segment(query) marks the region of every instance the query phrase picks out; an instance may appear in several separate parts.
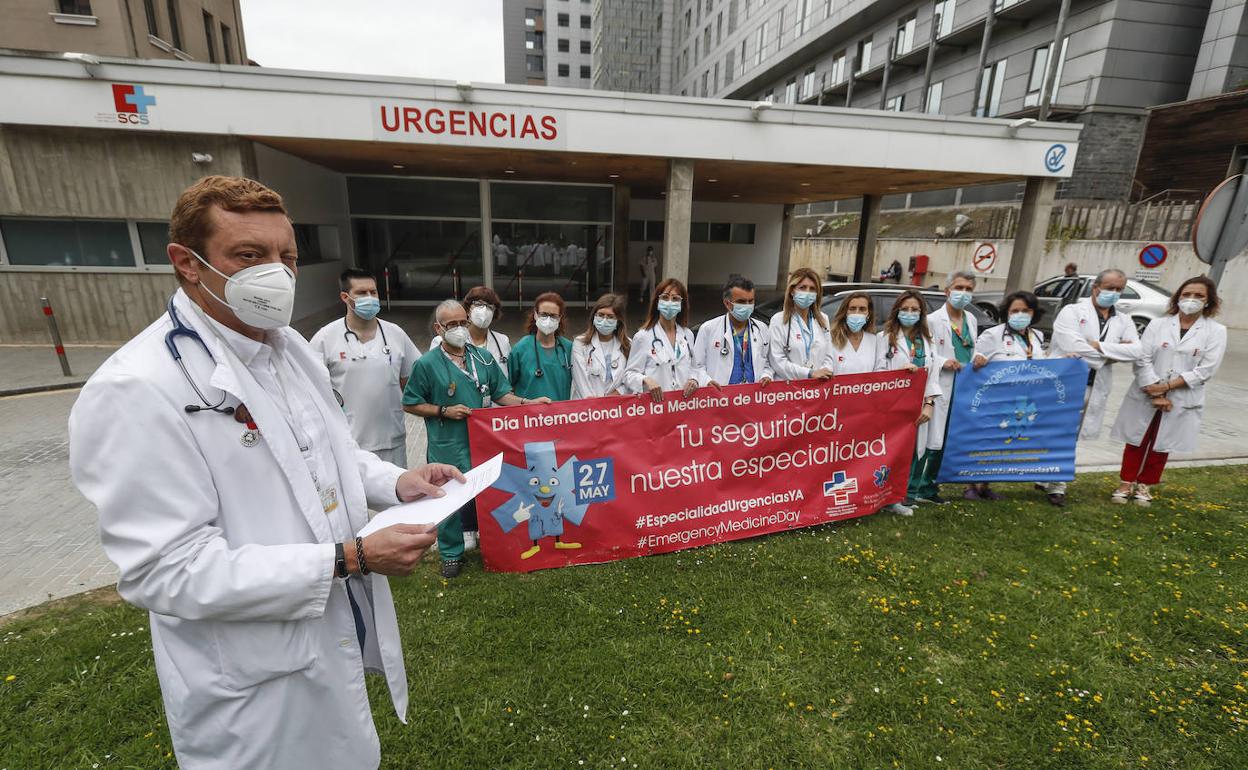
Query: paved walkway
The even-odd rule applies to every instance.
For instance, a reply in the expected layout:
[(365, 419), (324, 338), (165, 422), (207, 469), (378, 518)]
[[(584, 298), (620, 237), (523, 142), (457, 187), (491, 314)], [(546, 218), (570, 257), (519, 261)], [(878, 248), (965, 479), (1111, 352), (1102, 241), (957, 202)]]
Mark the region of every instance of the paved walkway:
[[(0, 522), (0, 615), (115, 582), (116, 572), (98, 544), (96, 513), (71, 484), (67, 464), (67, 418), (79, 391), (59, 390), (0, 398)], [(1208, 395), (1208, 408), (1199, 452), (1174, 456), (1175, 464), (1219, 464), (1228, 459), (1248, 457), (1248, 409), (1241, 408), (1248, 403), (1248, 338), (1241, 334), (1231, 334), (1231, 351)], [(1104, 436), (1100, 440), (1080, 443), (1078, 458), (1079, 470), (1117, 469), (1122, 447)], [(0, 392), (27, 374), (11, 370), (23, 360), (38, 363), (38, 350), (0, 346)], [(409, 417), (409, 459), (423, 458), (424, 428)], [(1110, 424), (1130, 378), (1119, 376), (1106, 425)], [(84, 365), (103, 356), (100, 349), (92, 360), (86, 355), (75, 356)], [(55, 357), (45, 350), (55, 376), (60, 377)]]

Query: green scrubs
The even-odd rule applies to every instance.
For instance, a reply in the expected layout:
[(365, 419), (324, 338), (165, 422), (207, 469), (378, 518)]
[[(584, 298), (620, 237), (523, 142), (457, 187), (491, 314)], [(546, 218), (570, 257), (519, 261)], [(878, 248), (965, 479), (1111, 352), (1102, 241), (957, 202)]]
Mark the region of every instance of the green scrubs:
[[(439, 348), (429, 351), (418, 359), (414, 365), (404, 391), (402, 401), (404, 405), (432, 404), (439, 406), (463, 405), (475, 410), (486, 406), (483, 387), (493, 403), (510, 393), (511, 389), (500, 367), (486, 350), (469, 344), (466, 349), (468, 373), (461, 369)], [(425, 417), (428, 441), (427, 462), (453, 465), (463, 472), (471, 468), (467, 420), (459, 420), (437, 417)], [(457, 512), (439, 527), (438, 536), (440, 554), (443, 560), (462, 558), (464, 547), (461, 513)]]
[[(553, 401), (570, 400), (572, 378), (571, 370), (572, 344), (567, 338), (557, 337), (555, 346), (549, 349), (538, 345), (535, 334), (529, 334), (514, 344), (508, 359), (508, 366), (513, 389), (518, 396), (531, 399), (548, 397)], [(542, 377), (536, 376), (540, 366)]]
[[(936, 481), (943, 458), (943, 449), (927, 449), (923, 455), (915, 460), (912, 465), (908, 496), (929, 498), (938, 493), (939, 489)], [(969, 365), (974, 352), (974, 339), (971, 337), (964, 310), (960, 332), (954, 332), (953, 341), (955, 359), (964, 366)], [(950, 393), (945, 394), (951, 409), (953, 398), (952, 387)], [(949, 415), (945, 422), (945, 430), (947, 435), (951, 418)]]

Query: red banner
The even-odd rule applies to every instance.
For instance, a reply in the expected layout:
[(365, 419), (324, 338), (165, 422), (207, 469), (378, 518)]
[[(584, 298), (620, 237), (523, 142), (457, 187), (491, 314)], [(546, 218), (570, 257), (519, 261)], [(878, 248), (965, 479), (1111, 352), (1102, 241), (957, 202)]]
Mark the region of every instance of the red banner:
[(866, 515), (905, 497), (925, 379), (922, 372), (885, 372), (815, 381), (702, 389), (688, 399), (669, 392), (660, 404), (636, 397), (614, 397), (474, 411), (468, 424), (474, 465), (502, 452), (505, 463), (499, 481), (477, 498), (481, 548), (488, 570), (521, 572), (655, 554)]

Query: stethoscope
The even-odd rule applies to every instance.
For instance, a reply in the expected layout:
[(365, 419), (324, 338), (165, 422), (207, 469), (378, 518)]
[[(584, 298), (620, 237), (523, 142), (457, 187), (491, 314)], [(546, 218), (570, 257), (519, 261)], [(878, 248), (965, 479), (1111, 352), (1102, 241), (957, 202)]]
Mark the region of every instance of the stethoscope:
[[(747, 322), (745, 329), (745, 337), (743, 341), (741, 356), (741, 362), (743, 369), (746, 362), (747, 351), (752, 362), (753, 357), (751, 335), (756, 333), (754, 326), (756, 319), (750, 318)], [(729, 315), (725, 314), (723, 323), (724, 327), (722, 344), (720, 346), (720, 355), (725, 358), (730, 355), (731, 349), (735, 347), (732, 338), (731, 330), (729, 324)]]
[[(592, 367), (595, 353), (598, 349), (598, 338), (596, 333), (590, 345), (586, 357), (586, 363), (587, 367)], [(612, 371), (619, 368), (619, 355), (612, 355), (609, 367)], [(604, 372), (608, 366), (605, 347), (601, 354), (604, 364)], [(618, 353), (618, 340), (615, 347)]]
[[(392, 363), (391, 350), (388, 343), (384, 329), (384, 325), (378, 322), (378, 328), (380, 332), (382, 340), (384, 353), (387, 357), (388, 363)], [(344, 342), (349, 345), (349, 336), (355, 336), (357, 345), (362, 348), (363, 344), (358, 335), (355, 331), (351, 330), (344, 317)], [(359, 356), (353, 356), (351, 360), (361, 360), (368, 357), (364, 355)]]
[[(558, 339), (556, 339), (555, 350), (556, 348), (556, 357), (559, 361), (559, 366), (570, 372), (572, 367), (572, 362)], [(537, 339), (536, 331), (532, 335), (534, 344), (535, 358), (536, 365), (535, 376), (540, 379), (545, 375), (541, 365), (540, 344)]]
[[(486, 361), (478, 356), (474, 357), (473, 351), (474, 346), (468, 344), (465, 348), (465, 367), (460, 371), (472, 379), (483, 400), (489, 395), (489, 384), (481, 382), (477, 367), (478, 361), (484, 366)], [(448, 374), (447, 398), (455, 397), (456, 386), (453, 369), (458, 369), (457, 365), (453, 368), (450, 362), (451, 356), (442, 348), (443, 362)]]
[(202, 403), (184, 405), (185, 412), (192, 414), (202, 411), (211, 411), (226, 415), (233, 415), (236, 409), (232, 406), (223, 406), (227, 396), (223, 390), (221, 398), (214, 406), (197, 385), (186, 368), (177, 345), (177, 337), (188, 337), (199, 343), (211, 359), (211, 352), (198, 333), (182, 323), (175, 309), (172, 296), (167, 304), (167, 312), (174, 327), (165, 336), (165, 343), (172, 357), (186, 380)]
[[(783, 348), (783, 352), (786, 357), (790, 354), (791, 344), (792, 334), (791, 334), (793, 318), (798, 313), (794, 312), (789, 315), (787, 323), (785, 342)], [(813, 311), (807, 311), (812, 313), (812, 317), (808, 318), (809, 323), (806, 327), (807, 337), (808, 342), (807, 347), (807, 353), (809, 357), (810, 344), (813, 333), (813, 326), (814, 322), (813, 315)]]

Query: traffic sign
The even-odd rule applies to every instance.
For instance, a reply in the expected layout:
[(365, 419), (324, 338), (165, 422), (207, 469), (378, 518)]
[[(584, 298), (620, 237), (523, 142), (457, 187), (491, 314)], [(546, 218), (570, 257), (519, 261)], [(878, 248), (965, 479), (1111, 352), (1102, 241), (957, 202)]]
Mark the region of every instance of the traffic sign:
[(1153, 243), (1142, 248), (1138, 256), (1138, 259), (1141, 266), (1145, 268), (1157, 268), (1164, 264), (1168, 255), (1167, 249), (1163, 244)]
[(979, 273), (990, 273), (995, 264), (997, 256), (997, 251), (994, 244), (985, 242), (980, 244), (975, 250), (972, 257), (972, 265), (975, 271)]
[(1215, 282), (1219, 280), (1227, 262), (1248, 247), (1248, 175), (1241, 174), (1226, 179), (1214, 189), (1202, 204), (1193, 228), (1193, 245), (1198, 257), (1203, 261), (1211, 265), (1209, 276)]

